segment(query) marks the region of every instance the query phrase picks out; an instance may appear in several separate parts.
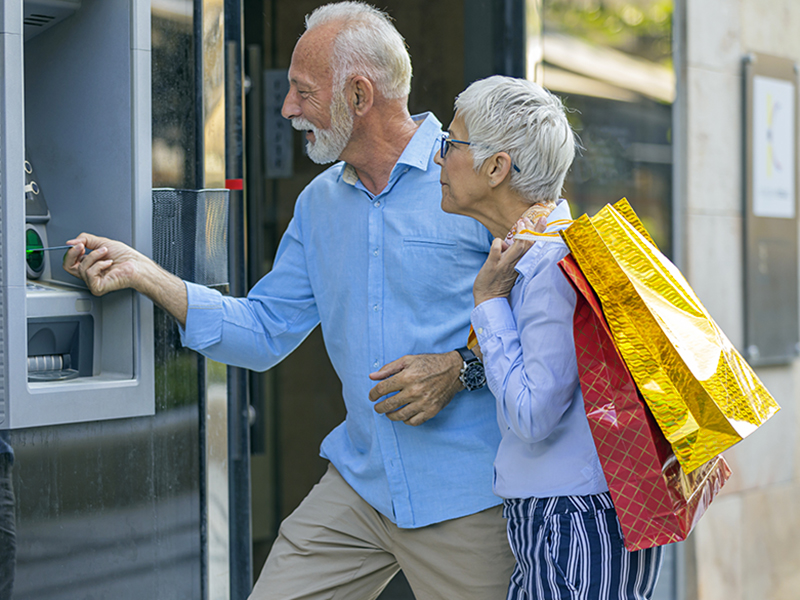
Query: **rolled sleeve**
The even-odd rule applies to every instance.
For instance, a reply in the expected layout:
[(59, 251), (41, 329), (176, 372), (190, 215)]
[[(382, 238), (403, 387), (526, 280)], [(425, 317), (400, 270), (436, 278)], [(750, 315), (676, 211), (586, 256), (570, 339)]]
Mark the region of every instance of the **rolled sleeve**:
[(221, 293), (213, 289), (189, 282), (184, 282), (186, 286), (188, 306), (185, 327), (179, 327), (180, 331), (181, 342), (184, 346), (196, 349), (206, 348), (220, 341), (222, 337), (223, 320), (222, 316), (223, 306), (223, 298)]

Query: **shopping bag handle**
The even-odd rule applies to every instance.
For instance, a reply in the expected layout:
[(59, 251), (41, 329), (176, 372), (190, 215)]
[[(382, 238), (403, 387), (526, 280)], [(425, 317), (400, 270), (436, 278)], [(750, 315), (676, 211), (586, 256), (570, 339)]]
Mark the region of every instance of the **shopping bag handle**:
[[(557, 232), (537, 232), (526, 228), (519, 231), (514, 235), (514, 239), (528, 240), (533, 241), (554, 241), (562, 236)], [(573, 224), (573, 220), (569, 219), (559, 219), (548, 223), (548, 227), (567, 225)]]

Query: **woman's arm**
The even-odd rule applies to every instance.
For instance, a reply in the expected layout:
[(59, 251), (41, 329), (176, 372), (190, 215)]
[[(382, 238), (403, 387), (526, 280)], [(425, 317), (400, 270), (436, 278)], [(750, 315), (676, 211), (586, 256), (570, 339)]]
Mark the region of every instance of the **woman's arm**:
[(553, 431), (571, 402), (578, 380), (572, 321), (576, 298), (575, 293), (558, 266), (558, 261), (568, 252), (564, 244), (555, 243), (544, 250), (540, 262), (521, 284), (520, 297), (514, 300), (520, 303), (515, 316), (505, 299), (493, 299), (478, 306), (473, 312), (473, 320), (481, 345), (489, 385), (497, 399), (500, 417), (519, 438), (527, 442), (536, 442), (545, 439)]

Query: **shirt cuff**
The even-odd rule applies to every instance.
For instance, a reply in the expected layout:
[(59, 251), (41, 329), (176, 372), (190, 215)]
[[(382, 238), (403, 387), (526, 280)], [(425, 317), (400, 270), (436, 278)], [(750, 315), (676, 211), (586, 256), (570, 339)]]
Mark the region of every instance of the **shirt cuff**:
[(207, 287), (189, 282), (184, 282), (186, 287), (188, 304), (185, 328), (179, 326), (181, 342), (185, 347), (196, 349), (202, 349), (218, 342), (222, 336), (222, 326), (223, 320), (222, 316), (223, 300), (221, 293)]
[(500, 332), (510, 330), (516, 330), (516, 323), (507, 298), (493, 298), (483, 302), (474, 308), (471, 314), (471, 322), (479, 343), (482, 347), (489, 338), (497, 335)]

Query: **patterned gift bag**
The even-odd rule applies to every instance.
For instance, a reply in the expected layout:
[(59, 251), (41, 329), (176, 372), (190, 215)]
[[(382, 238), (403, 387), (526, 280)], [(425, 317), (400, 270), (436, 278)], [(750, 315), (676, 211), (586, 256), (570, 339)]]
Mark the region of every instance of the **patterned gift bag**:
[(616, 347), (685, 472), (693, 471), (754, 431), (780, 408), (753, 371), (712, 319), (678, 269), (656, 248), (627, 202), (623, 200), (613, 206), (607, 205), (593, 217), (582, 216), (561, 233), (581, 271), (598, 297)]
[(677, 461), (670, 445), (639, 395), (636, 385), (615, 346), (596, 296), (572, 256), (568, 255), (559, 264), (577, 291), (577, 303), (574, 316), (574, 332), (581, 388), (591, 431), (620, 523), (626, 548), (632, 551), (684, 540), (730, 475), (730, 469), (722, 456), (716, 457), (687, 474)]

